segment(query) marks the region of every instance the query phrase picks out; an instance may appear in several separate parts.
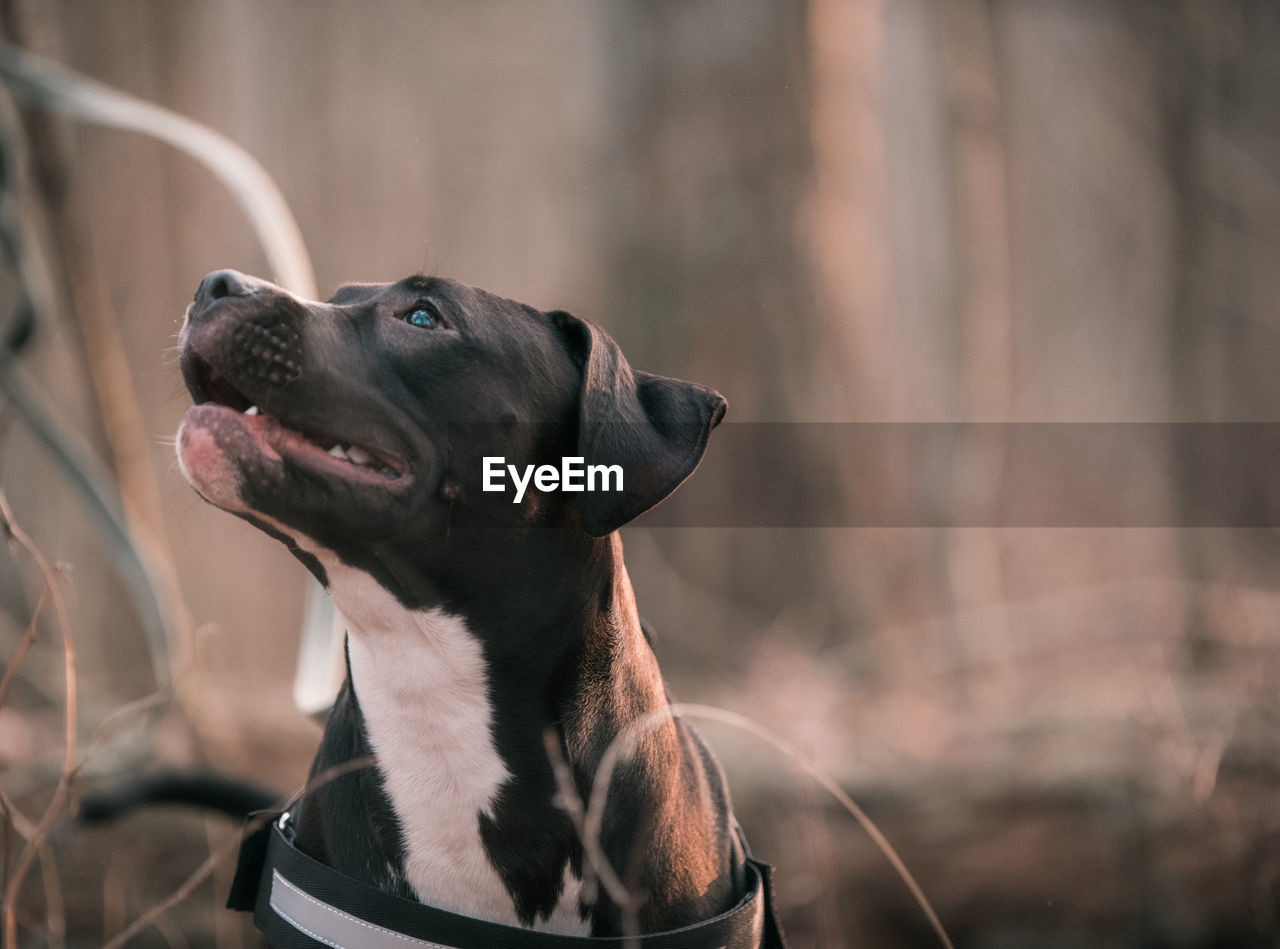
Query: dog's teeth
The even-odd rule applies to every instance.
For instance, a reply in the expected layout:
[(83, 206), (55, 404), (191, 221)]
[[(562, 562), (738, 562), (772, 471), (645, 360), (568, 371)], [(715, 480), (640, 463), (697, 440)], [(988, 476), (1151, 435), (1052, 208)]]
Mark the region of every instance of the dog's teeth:
[(371, 455), (359, 446), (353, 445), (347, 450), (347, 456), (349, 460), (359, 465), (367, 465), (373, 460)]
[(327, 453), (332, 456), (344, 460), (350, 460), (341, 445), (336, 444), (331, 448), (329, 449)]
[(253, 405), (244, 410), (243, 415), (256, 416), (260, 414), (260, 410), (258, 406)]

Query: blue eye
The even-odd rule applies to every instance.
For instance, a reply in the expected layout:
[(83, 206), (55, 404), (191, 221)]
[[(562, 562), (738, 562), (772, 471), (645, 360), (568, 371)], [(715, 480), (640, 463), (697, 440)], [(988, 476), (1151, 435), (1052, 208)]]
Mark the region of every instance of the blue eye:
[(433, 328), (440, 322), (438, 317), (434, 311), (424, 307), (418, 307), (409, 313), (406, 318), (407, 322), (417, 327), (426, 328)]

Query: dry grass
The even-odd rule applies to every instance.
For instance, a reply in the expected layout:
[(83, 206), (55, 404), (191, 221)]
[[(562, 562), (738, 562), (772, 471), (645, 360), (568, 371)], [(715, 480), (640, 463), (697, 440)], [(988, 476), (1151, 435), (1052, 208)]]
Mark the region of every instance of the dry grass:
[[(1188, 946), (1228, 939), (1256, 944), (1278, 930), (1274, 897), (1280, 884), (1277, 746), (1280, 594), (1256, 583), (1151, 578), (1092, 585), (907, 620), (886, 629), (883, 643), (912, 642), (912, 651), (893, 661), (884, 653), (875, 679), (857, 673), (864, 657), (848, 643), (817, 651), (798, 648), (805, 616), (780, 617), (736, 670), (699, 684), (687, 680), (690, 663), (669, 662), (679, 689), (752, 711), (752, 721), (725, 709), (680, 703), (674, 712), (703, 720), (729, 772), (737, 804), (757, 852), (778, 866), (779, 903), (796, 947), (872, 940), (885, 945), (989, 945), (1011, 931), (1032, 940), (1059, 932), (1107, 946), (1175, 938)], [(116, 704), (81, 729), (92, 737), (77, 743), (66, 713), (76, 709), (73, 631), (57, 618), (65, 576), (41, 554), (3, 504), (9, 538), (41, 590), (23, 626), (16, 627), (0, 691), (9, 761), (2, 795), (6, 946), (213, 944), (225, 949), (254, 943), (243, 919), (219, 908), (223, 895), (212, 876), (234, 851), (242, 832), (191, 816), (144, 812), (109, 830), (82, 830), (69, 817), (78, 778), (119, 732), (166, 698), (154, 695)], [(561, 776), (560, 796), (585, 843), (596, 839), (608, 765), (594, 794), (579, 801)], [(628, 893), (602, 856), (588, 844), (588, 865), (621, 906), (638, 906), (643, 894)], [(156, 758), (171, 757), (163, 719), (144, 734)], [(262, 747), (245, 746), (236, 768), (253, 772), (268, 763)], [(1189, 645), (1181, 618), (1199, 616), (1201, 645)], [(24, 749), (12, 744), (20, 723), (32, 735)], [(625, 736), (611, 754), (626, 754)]]

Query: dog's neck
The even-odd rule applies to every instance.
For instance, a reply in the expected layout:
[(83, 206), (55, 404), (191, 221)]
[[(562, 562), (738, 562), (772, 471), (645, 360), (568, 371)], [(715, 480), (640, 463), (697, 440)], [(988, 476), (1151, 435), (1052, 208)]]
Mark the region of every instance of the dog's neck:
[[(656, 719), (667, 701), (655, 659), (642, 633), (617, 534), (593, 543), (574, 588), (596, 592), (576, 605), (555, 589), (537, 590), (540, 602), (571, 605), (552, 617), (499, 590), (469, 617), (436, 609), (409, 610), (367, 574), (325, 557), (331, 597), (348, 622), (351, 687), (401, 835), (402, 858), (396, 874), (425, 902), (469, 915), (563, 933), (616, 932), (621, 926), (620, 909), (601, 892), (587, 917), (580, 912), (583, 850), (567, 814), (554, 800), (557, 789), (542, 737), (548, 728), (559, 738), (579, 797), (588, 799), (601, 756), (618, 733)], [(724, 877), (734, 858), (724, 842), (733, 836), (715, 822), (719, 790), (690, 785), (678, 764), (687, 753), (698, 754), (688, 733), (668, 721), (647, 729), (632, 764), (615, 774), (602, 830), (603, 849), (618, 872), (648, 896), (639, 919), (661, 929), (675, 919), (697, 920), (720, 911), (733, 882)], [(541, 652), (504, 649), (503, 641), (542, 643)]]

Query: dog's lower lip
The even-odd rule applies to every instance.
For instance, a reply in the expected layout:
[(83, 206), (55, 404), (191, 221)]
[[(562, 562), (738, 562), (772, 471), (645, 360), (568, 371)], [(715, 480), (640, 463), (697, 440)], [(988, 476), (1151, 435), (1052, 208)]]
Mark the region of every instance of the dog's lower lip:
[[(401, 459), (335, 437), (310, 435), (273, 416), (262, 413), (258, 406), (252, 405), (245, 410), (212, 401), (200, 403), (201, 408), (215, 408), (238, 419), (239, 424), (253, 435), (260, 448), (281, 456), (287, 455), (312, 467), (317, 467), (349, 480), (376, 480), (388, 486), (409, 480), (407, 468)], [(332, 452), (338, 446), (349, 446), (352, 450), (364, 452), (372, 463), (360, 464), (348, 458), (344, 449), (342, 457)]]

